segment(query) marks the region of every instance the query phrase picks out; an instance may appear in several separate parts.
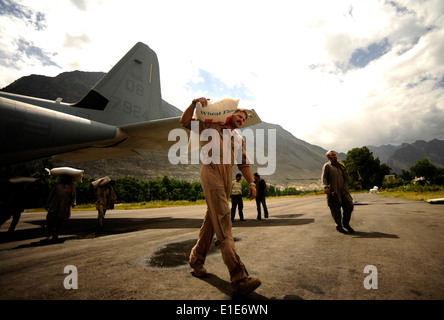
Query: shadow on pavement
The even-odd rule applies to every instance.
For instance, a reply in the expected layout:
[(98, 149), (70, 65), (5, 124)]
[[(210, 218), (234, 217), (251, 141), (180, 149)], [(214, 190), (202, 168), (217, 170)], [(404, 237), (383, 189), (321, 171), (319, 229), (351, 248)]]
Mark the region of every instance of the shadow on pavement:
[[(150, 229), (200, 228), (204, 219), (189, 219), (165, 217), (151, 218), (115, 218), (111, 217), (105, 219), (103, 231), (97, 236), (95, 232), (97, 222), (97, 218), (85, 219), (81, 219), (71, 218), (64, 223), (60, 236), (62, 241), (76, 239), (83, 239), (94, 238), (98, 236), (103, 236), (126, 233)], [(36, 220), (27, 223), (39, 226), (35, 228), (21, 229), (16, 230), (12, 233), (4, 232), (0, 233), (0, 243), (19, 241), (46, 237), (45, 230), (45, 220)], [(280, 219), (260, 220), (262, 221), (252, 220), (248, 220), (241, 222), (234, 222), (232, 227), (269, 227), (298, 225), (302, 225), (314, 222), (314, 219), (307, 219), (281, 218)], [(39, 242), (27, 245), (25, 246), (39, 246), (54, 243), (48, 241), (40, 240)]]
[(367, 232), (355, 231), (354, 233), (350, 234), (356, 238), (388, 238), (399, 239), (399, 236), (394, 234), (390, 234), (378, 232)]
[[(256, 292), (252, 292), (251, 294), (247, 295), (233, 295), (231, 287), (231, 283), (222, 279), (215, 275), (209, 273), (206, 277), (202, 278), (198, 278), (203, 281), (204, 281), (213, 286), (226, 295), (237, 301), (241, 300), (245, 301), (256, 300), (279, 300), (273, 297), (269, 298), (260, 294)], [(299, 296), (295, 295), (285, 295), (281, 300), (305, 300)]]
[(201, 278), (198, 278), (204, 281), (213, 286), (223, 293), (230, 297), (234, 300), (268, 300), (268, 298), (255, 292), (252, 293), (246, 296), (242, 295), (233, 295), (232, 292), (231, 283), (222, 279), (215, 275), (210, 273), (205, 277)]

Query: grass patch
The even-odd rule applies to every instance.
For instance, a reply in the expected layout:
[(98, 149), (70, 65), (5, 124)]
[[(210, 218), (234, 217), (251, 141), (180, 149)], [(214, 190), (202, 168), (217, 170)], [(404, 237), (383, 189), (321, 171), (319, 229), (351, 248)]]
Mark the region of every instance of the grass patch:
[(410, 191), (394, 190), (382, 191), (377, 193), (377, 195), (406, 199), (411, 200), (423, 201), (427, 201), (428, 199), (443, 198), (444, 198), (444, 191), (441, 187), (441, 190), (435, 191)]
[[(116, 204), (114, 209), (124, 210), (139, 209), (161, 208), (166, 207), (188, 206), (201, 205), (206, 205), (206, 199), (199, 199), (195, 201), (181, 200), (176, 201), (164, 200), (159, 200), (146, 202), (136, 203), (122, 203)], [(95, 204), (83, 204), (79, 205), (72, 209), (74, 211), (85, 211), (96, 210)], [(290, 197), (313, 196), (317, 194), (315, 192), (305, 194), (285, 196), (279, 196), (267, 197), (266, 200)], [(246, 201), (250, 201), (250, 199), (244, 197), (243, 200)], [(231, 199), (229, 199), (230, 207), (231, 205)], [(39, 210), (45, 210), (43, 209), (35, 209), (36, 211)], [(319, 191), (317, 195), (321, 194)]]
[[(114, 209), (122, 210), (143, 209), (158, 208), (169, 207), (186, 206), (201, 205), (206, 204), (205, 200), (188, 201), (188, 200), (171, 201), (167, 200), (161, 201), (163, 200), (158, 200), (154, 201), (145, 202), (137, 203), (122, 203), (116, 204)], [(74, 207), (73, 211), (83, 211), (96, 210), (95, 204), (85, 204)]]
[[(202, 205), (206, 204), (205, 200), (187, 201), (188, 200), (172, 201), (164, 200), (166, 201), (157, 200), (159, 201), (155, 201), (136, 203), (122, 203), (116, 204), (114, 209), (121, 210), (142, 209), (159, 208), (168, 207), (187, 206), (198, 205)], [(97, 210), (95, 204), (82, 204), (77, 206), (73, 208), (72, 207), (72, 211), (92, 211)], [(26, 212), (42, 212), (47, 211), (43, 208), (37, 208), (33, 209), (26, 209)]]
[[(422, 190), (412, 191), (400, 189), (398, 190), (383, 190), (377, 193), (377, 195), (406, 199), (410, 200), (425, 201), (429, 199), (444, 198), (444, 187), (441, 186), (432, 191), (428, 190)], [(206, 205), (206, 201), (202, 199), (194, 201), (182, 200), (177, 201), (161, 200), (147, 202), (133, 203), (120, 203), (115, 206), (115, 209), (123, 210), (140, 209), (160, 208), (169, 207), (185, 206), (202, 205)], [(292, 197), (300, 197), (324, 195), (323, 191), (315, 191), (298, 195), (276, 196), (265, 198), (268, 200)], [(95, 204), (83, 204), (75, 207), (71, 211), (92, 211), (96, 210)], [(47, 210), (41, 208), (37, 208), (33, 209), (26, 209), (26, 212), (43, 212)], [(367, 191), (353, 191), (353, 193), (367, 193)], [(249, 198), (244, 198), (244, 201), (250, 201)]]

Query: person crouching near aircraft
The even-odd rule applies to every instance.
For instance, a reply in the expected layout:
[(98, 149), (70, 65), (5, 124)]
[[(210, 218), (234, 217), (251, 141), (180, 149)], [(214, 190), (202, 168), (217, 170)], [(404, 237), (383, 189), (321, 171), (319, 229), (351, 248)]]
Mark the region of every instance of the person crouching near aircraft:
[[(350, 224), (351, 217), (353, 209), (354, 209), (353, 200), (347, 188), (348, 178), (348, 174), (344, 165), (337, 160), (336, 151), (331, 150), (326, 153), (326, 156), (329, 161), (325, 163), (322, 170), (321, 179), (324, 186), (324, 191), (327, 196), (327, 203), (330, 208), (331, 214), (336, 224), (336, 231), (343, 233), (347, 233), (343, 228), (347, 229), (348, 232), (353, 233), (354, 231)], [(343, 214), (341, 214), (341, 207), (343, 210)]]
[[(207, 204), (207, 210), (196, 245), (192, 249), (190, 254), (189, 263), (194, 270), (194, 276), (203, 277), (208, 274), (203, 264), (211, 245), (215, 233), (217, 237), (216, 246), (220, 249), (223, 260), (229, 271), (233, 295), (246, 295), (254, 291), (261, 283), (259, 279), (250, 277), (245, 266), (241, 261), (235, 250), (234, 239), (232, 233), (231, 212), (228, 200), (230, 195), (232, 180), (232, 171), (234, 150), (233, 139), (231, 139), (231, 163), (223, 163), (225, 150), (221, 149), (218, 161), (212, 161), (207, 164), (203, 163), (201, 169), (201, 182)], [(245, 110), (237, 109), (226, 124), (199, 121), (199, 134), (206, 129), (215, 130), (219, 145), (223, 145), (223, 130), (227, 128), (232, 135), (239, 134), (235, 129), (241, 127), (248, 116)], [(253, 200), (256, 196), (256, 190), (245, 150), (245, 143), (242, 138), (242, 160), (238, 167), (249, 184), (249, 193)], [(193, 100), (190, 105), (183, 113), (180, 121), (183, 127), (190, 129), (196, 103), (200, 102), (204, 108), (208, 105), (206, 97)], [(202, 144), (207, 144), (207, 141), (201, 141)]]
[(47, 200), (45, 207), (48, 211), (46, 219), (47, 219), (47, 237), (52, 237), (52, 242), (57, 242), (59, 239), (59, 235), (62, 229), (64, 221), (69, 219), (71, 215), (71, 207), (75, 207), (76, 203), (76, 189), (72, 177), (68, 175), (64, 175), (60, 177), (60, 181), (52, 189)]
[(106, 212), (106, 210), (110, 209), (114, 209), (114, 206), (117, 200), (117, 198), (113, 188), (114, 180), (110, 180), (108, 176), (102, 179), (95, 185), (97, 202), (96, 200), (96, 208), (98, 211), (98, 217), (96, 229), (96, 235), (98, 235), (103, 231), (104, 219)]

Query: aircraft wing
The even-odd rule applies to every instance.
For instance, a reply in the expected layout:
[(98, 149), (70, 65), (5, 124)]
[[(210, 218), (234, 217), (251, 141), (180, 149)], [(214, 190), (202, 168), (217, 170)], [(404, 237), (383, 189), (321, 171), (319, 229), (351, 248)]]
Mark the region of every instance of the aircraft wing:
[(137, 149), (143, 149), (147, 150), (154, 149), (167, 149), (176, 142), (174, 141), (168, 141), (168, 136), (170, 131), (177, 128), (181, 128), (180, 117), (175, 117), (128, 125), (125, 125), (118, 128), (118, 136), (124, 137), (120, 142), (110, 146), (105, 146), (95, 145), (74, 151), (61, 154), (54, 156), (55, 159), (67, 160), (76, 162), (81, 161), (90, 161), (111, 158), (139, 155)]
[(257, 124), (261, 123), (262, 122), (260, 118), (254, 109), (247, 109), (249, 115), (248, 116), (247, 120), (246, 120), (241, 128), (243, 128)]
[[(118, 127), (118, 135), (122, 140), (114, 145), (102, 146), (98, 145), (92, 146), (74, 151), (60, 154), (53, 157), (57, 159), (73, 161), (77, 162), (82, 161), (91, 161), (109, 158), (113, 158), (139, 155), (140, 153), (136, 150), (152, 150), (167, 149), (177, 142), (176, 140), (170, 141), (168, 139), (169, 133), (174, 129), (184, 129), (180, 123), (180, 117), (162, 119), (146, 122), (127, 125)], [(243, 128), (262, 122), (254, 109), (249, 110), (249, 117), (242, 127)]]

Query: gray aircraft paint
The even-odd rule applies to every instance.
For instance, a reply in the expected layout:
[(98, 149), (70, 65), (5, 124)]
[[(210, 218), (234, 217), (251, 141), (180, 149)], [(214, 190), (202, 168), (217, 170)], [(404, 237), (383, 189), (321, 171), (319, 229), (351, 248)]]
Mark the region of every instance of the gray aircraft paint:
[[(65, 103), (59, 98), (54, 101), (8, 93), (0, 91), (0, 165), (4, 165), (51, 156), (61, 159), (75, 161), (86, 161), (135, 155), (139, 154), (137, 149), (168, 149), (175, 141), (168, 141), (168, 135), (171, 130), (181, 127), (178, 117), (161, 119), (162, 103), (158, 60), (156, 53), (143, 43), (138, 42), (80, 101), (72, 104)], [(244, 127), (261, 122), (255, 111), (251, 110), (252, 116), (244, 123)]]
[(0, 164), (8, 164), (43, 157), (96, 145), (102, 147), (108, 147), (125, 140), (125, 134), (118, 128), (130, 124), (143, 123), (160, 118), (162, 101), (161, 99), (159, 69), (157, 57), (154, 51), (144, 44), (139, 42), (95, 85), (81, 101), (73, 104), (62, 103), (59, 99), (54, 101), (0, 92), (0, 142), (2, 146)]

